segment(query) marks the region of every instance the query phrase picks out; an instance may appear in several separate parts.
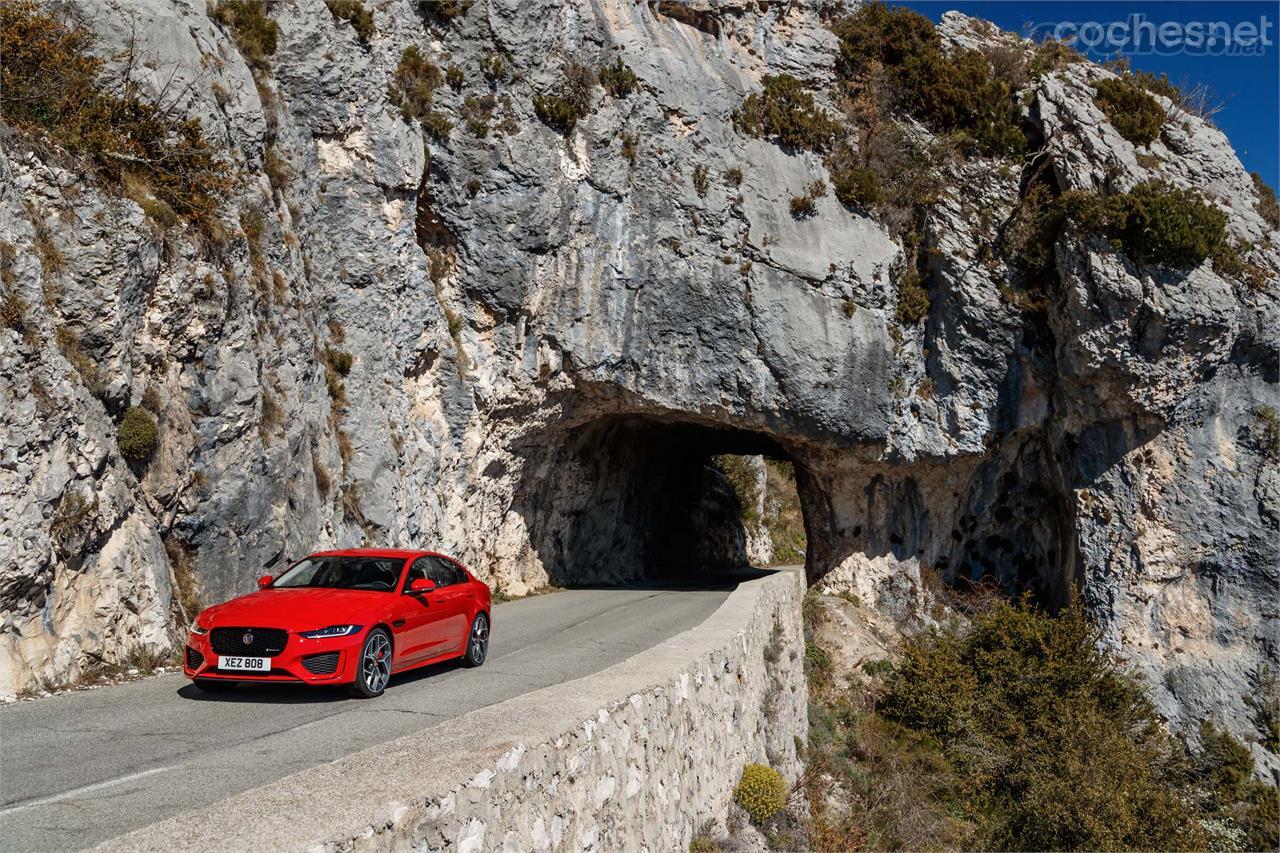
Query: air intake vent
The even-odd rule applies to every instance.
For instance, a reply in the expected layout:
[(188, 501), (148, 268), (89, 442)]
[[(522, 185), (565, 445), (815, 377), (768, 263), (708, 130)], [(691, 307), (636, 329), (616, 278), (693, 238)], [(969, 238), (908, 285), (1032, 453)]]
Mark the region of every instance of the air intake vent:
[(333, 674), (337, 669), (339, 658), (339, 652), (330, 652), (303, 657), (302, 664), (310, 673), (317, 675)]

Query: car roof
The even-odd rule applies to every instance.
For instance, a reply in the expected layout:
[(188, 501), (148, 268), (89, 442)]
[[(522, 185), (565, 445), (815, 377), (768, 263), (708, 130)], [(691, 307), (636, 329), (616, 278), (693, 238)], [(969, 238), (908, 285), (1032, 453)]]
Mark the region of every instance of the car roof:
[(365, 548), (354, 548), (314, 552), (311, 556), (369, 557), (377, 558), (408, 559), (416, 557), (436, 554), (440, 552), (424, 550)]

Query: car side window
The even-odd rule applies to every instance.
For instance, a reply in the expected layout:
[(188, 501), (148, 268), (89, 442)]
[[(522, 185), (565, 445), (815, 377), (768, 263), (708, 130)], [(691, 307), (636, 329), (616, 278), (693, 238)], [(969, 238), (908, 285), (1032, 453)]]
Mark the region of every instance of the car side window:
[(462, 582), (463, 578), (460, 569), (451, 561), (446, 558), (441, 557), (437, 557), (436, 560), (440, 579), (437, 583), (442, 586), (454, 585)]
[(406, 577), (404, 591), (408, 590), (415, 579), (428, 579), (435, 580), (434, 573), (434, 567), (432, 559), (428, 557), (417, 558), (410, 567), (409, 571)]

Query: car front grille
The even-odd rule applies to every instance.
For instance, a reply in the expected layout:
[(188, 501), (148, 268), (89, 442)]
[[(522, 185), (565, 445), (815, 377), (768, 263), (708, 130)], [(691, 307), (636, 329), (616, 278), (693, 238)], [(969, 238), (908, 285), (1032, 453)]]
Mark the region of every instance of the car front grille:
[(194, 648), (187, 646), (185, 651), (186, 659), (186, 667), (190, 669), (197, 669), (203, 664), (204, 658), (202, 654)]
[(283, 651), (287, 642), (288, 633), (282, 629), (262, 628), (233, 627), (229, 628), (214, 628), (210, 633), (210, 645), (215, 653), (229, 656), (272, 657)]
[(307, 656), (302, 659), (302, 665), (311, 673), (317, 675), (333, 674), (337, 669), (339, 658), (339, 652), (329, 652)]

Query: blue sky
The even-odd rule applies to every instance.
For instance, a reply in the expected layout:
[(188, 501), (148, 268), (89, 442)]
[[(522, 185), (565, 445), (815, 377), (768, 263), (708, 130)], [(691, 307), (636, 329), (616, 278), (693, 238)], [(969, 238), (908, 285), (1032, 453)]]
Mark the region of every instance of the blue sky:
[[(1202, 0), (1175, 2), (1078, 2), (1074, 0), (1045, 0), (1026, 2), (1000, 2), (996, 0), (889, 0), (890, 5), (905, 5), (937, 21), (945, 11), (954, 10), (992, 21), (1005, 30), (1022, 33), (1035, 26), (1037, 34), (1052, 29), (1051, 25), (1068, 22), (1079, 27), (1090, 21), (1106, 26), (1114, 22), (1129, 24), (1130, 33), (1135, 14), (1155, 28), (1140, 25), (1142, 44), (1136, 53), (1131, 42), (1126, 47), (1123, 29), (1115, 29), (1122, 52), (1136, 69), (1166, 74), (1173, 83), (1208, 84), (1224, 106), (1214, 121), (1228, 136), (1248, 171), (1256, 171), (1275, 189), (1280, 181), (1280, 0), (1252, 0), (1248, 2), (1206, 2)], [(1259, 31), (1266, 20), (1269, 43), (1256, 46), (1251, 55), (1227, 54), (1220, 50), (1170, 48), (1178, 30), (1170, 27), (1166, 32), (1175, 34), (1173, 40), (1160, 38), (1158, 28), (1163, 24), (1223, 21), (1232, 28), (1232, 33), (1249, 37), (1249, 22)], [(1117, 56), (1112, 44), (1105, 43), (1105, 31), (1094, 28), (1085, 33), (1099, 45), (1085, 51), (1091, 59), (1104, 60)], [(1149, 49), (1157, 40), (1163, 46), (1160, 54)], [(1192, 39), (1192, 29), (1182, 30), (1186, 39)]]

